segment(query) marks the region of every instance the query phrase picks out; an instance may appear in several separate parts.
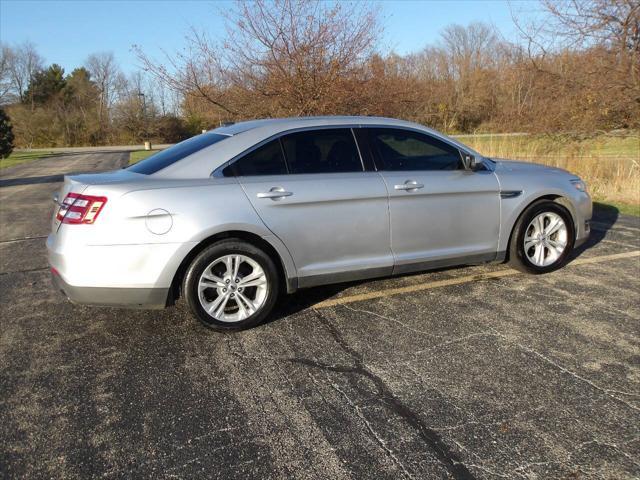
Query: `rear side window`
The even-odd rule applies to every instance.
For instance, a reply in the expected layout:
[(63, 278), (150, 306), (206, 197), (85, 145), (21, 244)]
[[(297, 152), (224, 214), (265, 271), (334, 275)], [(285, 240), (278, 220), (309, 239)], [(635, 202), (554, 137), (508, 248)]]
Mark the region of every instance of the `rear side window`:
[(396, 171), (425, 170), (433, 171), (444, 170), (454, 170), (462, 168), (460, 153), (456, 148), (431, 136), (412, 131), (397, 129), (370, 129), (370, 138), (382, 164), (382, 169), (388, 171)]
[(318, 130), (300, 132), (287, 135), (282, 138), (286, 158), (291, 174), (328, 173), (355, 172), (363, 170), (362, 164), (353, 135), (350, 129), (322, 129)]
[(222, 173), (224, 177), (237, 176), (250, 176), (286, 174), (287, 170), (281, 146), (279, 140), (274, 140), (252, 151), (223, 169)]
[(212, 145), (229, 137), (225, 135), (221, 135), (212, 133), (205, 133), (186, 140), (153, 155), (127, 168), (134, 172), (148, 175), (155, 173), (196, 152)]

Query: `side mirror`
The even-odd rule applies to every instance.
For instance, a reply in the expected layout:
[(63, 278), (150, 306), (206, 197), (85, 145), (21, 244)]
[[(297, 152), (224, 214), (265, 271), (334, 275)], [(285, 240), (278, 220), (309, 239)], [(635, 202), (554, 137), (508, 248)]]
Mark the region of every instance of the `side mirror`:
[(465, 153), (462, 154), (464, 167), (466, 170), (475, 171), (479, 164), (477, 160), (473, 155)]

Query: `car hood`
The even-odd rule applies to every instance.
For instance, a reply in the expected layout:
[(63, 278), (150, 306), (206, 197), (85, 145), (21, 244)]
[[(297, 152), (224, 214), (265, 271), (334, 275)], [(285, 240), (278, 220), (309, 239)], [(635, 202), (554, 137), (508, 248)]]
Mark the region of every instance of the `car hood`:
[(560, 168), (529, 162), (517, 161), (505, 159), (492, 158), (496, 165), (495, 170), (497, 172), (503, 171), (520, 172), (527, 173), (525, 172), (540, 173), (545, 171), (566, 174), (570, 174), (570, 172)]

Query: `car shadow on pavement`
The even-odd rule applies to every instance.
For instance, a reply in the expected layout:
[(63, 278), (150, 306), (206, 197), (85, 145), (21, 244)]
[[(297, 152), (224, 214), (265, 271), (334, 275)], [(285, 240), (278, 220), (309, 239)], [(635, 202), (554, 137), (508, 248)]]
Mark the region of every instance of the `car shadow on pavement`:
[(0, 179), (0, 188), (5, 187), (28, 185), (37, 184), (52, 183), (63, 182), (64, 178), (64, 175), (47, 175), (49, 176), (28, 177), (22, 178), (18, 178)]
[(357, 282), (343, 283), (299, 290), (294, 293), (286, 296), (286, 301), (279, 301), (272, 312), (264, 323), (265, 324), (280, 320), (295, 314), (301, 311), (306, 310), (314, 305), (330, 298), (349, 288), (359, 284), (365, 283), (367, 281), (361, 281)]
[(378, 277), (349, 282), (345, 283), (333, 284), (311, 288), (301, 289), (292, 294), (288, 295), (285, 302), (278, 302), (275, 307), (274, 310), (264, 323), (271, 323), (295, 314), (301, 311), (306, 310), (323, 301), (330, 299), (345, 290), (359, 285), (363, 285), (373, 281), (381, 281), (401, 277), (406, 278), (423, 275), (426, 273), (435, 273), (467, 268), (466, 264), (460, 266), (446, 267), (394, 276)]

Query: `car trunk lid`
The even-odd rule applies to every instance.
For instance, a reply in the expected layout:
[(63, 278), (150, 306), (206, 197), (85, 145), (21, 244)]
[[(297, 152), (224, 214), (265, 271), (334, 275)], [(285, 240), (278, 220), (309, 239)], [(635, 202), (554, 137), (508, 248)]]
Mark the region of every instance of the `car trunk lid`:
[(88, 187), (96, 185), (103, 185), (126, 182), (139, 177), (141, 175), (125, 170), (116, 170), (116, 171), (94, 174), (65, 175), (64, 182), (60, 190), (54, 195), (53, 199), (56, 204), (53, 215), (52, 222), (52, 232), (58, 232), (62, 222), (56, 217), (61, 208), (64, 200), (69, 193), (82, 194)]

